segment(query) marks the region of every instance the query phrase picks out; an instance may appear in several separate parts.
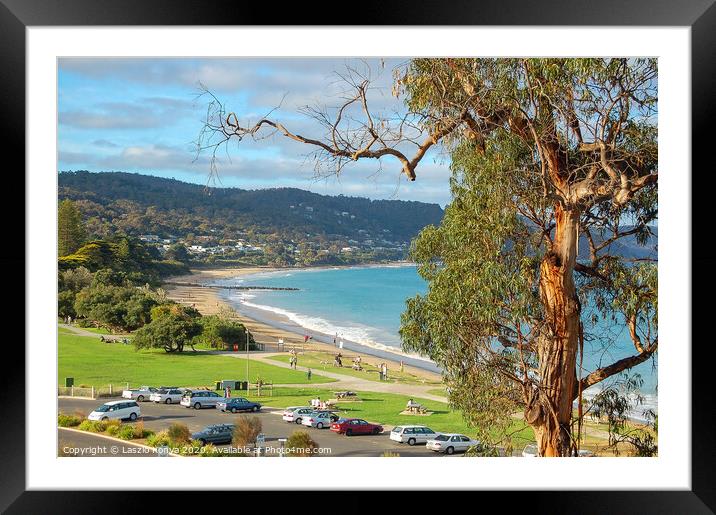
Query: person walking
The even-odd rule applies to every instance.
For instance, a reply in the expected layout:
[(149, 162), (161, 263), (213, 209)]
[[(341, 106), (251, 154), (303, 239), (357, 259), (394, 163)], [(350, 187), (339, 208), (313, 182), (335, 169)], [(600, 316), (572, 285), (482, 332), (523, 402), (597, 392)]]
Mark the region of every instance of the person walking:
[(307, 373), (307, 377), (308, 381), (311, 381), (312, 373), (311, 369), (309, 368), (308, 367)]

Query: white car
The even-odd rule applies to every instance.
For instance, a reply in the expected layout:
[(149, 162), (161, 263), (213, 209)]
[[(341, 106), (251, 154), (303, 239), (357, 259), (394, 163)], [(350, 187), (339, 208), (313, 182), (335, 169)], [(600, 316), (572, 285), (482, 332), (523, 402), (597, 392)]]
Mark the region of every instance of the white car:
[(180, 404), (188, 408), (192, 407), (195, 409), (200, 409), (206, 407), (216, 407), (217, 403), (227, 401), (227, 399), (214, 392), (205, 390), (197, 390), (186, 392), (181, 399)]
[(292, 423), (301, 424), (304, 417), (313, 413), (314, 409), (310, 407), (295, 407), (287, 408), (282, 415), (282, 419), (287, 422)]
[(538, 457), (538, 448), (536, 443), (531, 443), (533, 444), (529, 444), (523, 449), (522, 453), (522, 457)]
[(128, 419), (132, 421), (136, 420), (141, 414), (140, 408), (137, 402), (132, 400), (133, 401), (110, 401), (98, 407), (89, 414), (87, 418), (89, 420)]
[(339, 419), (338, 416), (328, 411), (314, 411), (310, 413), (302, 416), (301, 424), (305, 426), (314, 427), (318, 429), (322, 429), (328, 427), (330, 428), (331, 424)]
[(185, 391), (178, 389), (160, 389), (150, 395), (149, 400), (155, 403), (175, 404), (179, 404), (183, 395), (184, 395)]
[(136, 389), (123, 390), (122, 395), (123, 398), (137, 400), (138, 402), (142, 402), (149, 399), (153, 393), (157, 392), (157, 388), (152, 387), (144, 385)]
[(456, 452), (465, 452), (471, 447), (480, 444), (480, 442), (462, 434), (441, 434), (436, 437), (427, 441), (426, 446), (427, 449), (451, 455)]
[(400, 443), (407, 443), (412, 446), (418, 444), (425, 444), (428, 440), (433, 439), (440, 435), (440, 434), (425, 426), (397, 426), (392, 429), (390, 433), (390, 439)]

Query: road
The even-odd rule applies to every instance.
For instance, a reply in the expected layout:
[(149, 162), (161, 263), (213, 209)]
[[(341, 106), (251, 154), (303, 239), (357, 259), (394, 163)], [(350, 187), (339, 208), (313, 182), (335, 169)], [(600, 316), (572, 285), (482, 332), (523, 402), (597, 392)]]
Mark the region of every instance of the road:
[[(306, 429), (323, 450), (319, 456), (380, 456), (387, 452), (396, 453), (403, 457), (442, 457), (442, 455), (426, 450), (424, 446), (410, 446), (390, 440), (388, 431), (378, 435), (365, 435), (350, 437), (336, 434), (328, 429), (316, 429), (284, 422), (281, 417), (282, 409), (266, 407), (256, 414), (261, 420), (268, 447), (279, 448), (278, 438), (288, 438), (295, 430)], [(140, 404), (145, 428), (157, 432), (167, 428), (171, 423), (178, 422), (185, 424), (193, 433), (211, 424), (232, 422), (239, 414), (224, 413), (212, 408), (197, 410), (177, 405), (167, 405), (144, 402)], [(97, 400), (73, 398), (59, 398), (59, 412), (70, 414), (81, 411), (85, 416), (102, 402)], [(60, 430), (59, 434), (60, 446), (74, 438), (76, 442), (83, 443), (74, 432)], [(99, 445), (88, 438), (86, 446)], [(102, 445), (112, 444), (109, 440), (103, 439)], [(95, 441), (102, 438), (94, 436)]]
[(98, 435), (86, 432), (73, 431), (65, 428), (58, 428), (58, 454), (62, 456), (95, 457), (149, 457), (156, 456), (156, 452), (151, 451), (142, 446), (129, 442), (124, 442), (120, 443)]

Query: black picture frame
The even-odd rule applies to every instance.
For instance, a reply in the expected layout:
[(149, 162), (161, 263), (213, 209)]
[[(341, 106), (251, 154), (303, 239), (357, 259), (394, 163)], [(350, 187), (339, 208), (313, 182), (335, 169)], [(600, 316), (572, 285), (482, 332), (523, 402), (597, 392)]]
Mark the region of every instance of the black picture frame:
[[(25, 192), (24, 176), (17, 171), (25, 169), (25, 82), (26, 28), (34, 26), (185, 25), (341, 25), (344, 19), (351, 25), (379, 25), (660, 26), (691, 27), (692, 115), (692, 139), (693, 171), (667, 171), (683, 174), (684, 180), (699, 178), (698, 187), (692, 189), (692, 241), (705, 243), (692, 246), (692, 275), (698, 271), (698, 287), (692, 290), (693, 335), (678, 343), (686, 348), (692, 343), (692, 491), (617, 491), (606, 494), (598, 491), (479, 493), (479, 501), (484, 507), (507, 497), (512, 508), (522, 505), (533, 513), (716, 513), (716, 446), (713, 439), (710, 379), (714, 353), (706, 322), (713, 317), (709, 300), (716, 260), (705, 236), (711, 234), (713, 166), (709, 158), (716, 139), (716, 103), (712, 90), (716, 75), (716, 9), (713, 0), (668, 1), (664, 0), (604, 0), (599, 2), (579, 0), (554, 0), (547, 2), (512, 0), (458, 1), (448, 4), (434, 0), (412, 3), (390, 0), (361, 5), (359, 10), (321, 2), (297, 5), (294, 11), (285, 4), (257, 2), (142, 0), (107, 1), (97, 0), (0, 0), (0, 101), (2, 116), (3, 141), (16, 161), (13, 170), (2, 177), (18, 192)], [(10, 513), (95, 513), (100, 510), (126, 512), (143, 505), (153, 495), (161, 496), (162, 512), (184, 505), (190, 492), (127, 494), (119, 492), (87, 492), (25, 491), (25, 399), (17, 395), (25, 383), (25, 351), (38, 349), (38, 342), (25, 342), (26, 348), (7, 342), (3, 349), (2, 400), (3, 414), (12, 413), (13, 417), (3, 417), (2, 462), (0, 477), (0, 508)], [(24, 226), (16, 222), (7, 222), (6, 238), (12, 238), (14, 250), (1, 257), (3, 265), (17, 269), (25, 268)], [(25, 292), (18, 277), (7, 279), (7, 287), (16, 292)], [(12, 294), (19, 304), (25, 295)], [(214, 509), (224, 509), (214, 502)]]

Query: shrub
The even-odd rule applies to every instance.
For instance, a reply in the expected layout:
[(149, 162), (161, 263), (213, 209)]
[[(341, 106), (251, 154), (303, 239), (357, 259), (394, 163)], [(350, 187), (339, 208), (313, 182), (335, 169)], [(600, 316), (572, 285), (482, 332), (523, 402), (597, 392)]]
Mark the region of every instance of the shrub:
[(255, 416), (242, 416), (237, 419), (233, 435), (232, 444), (237, 447), (244, 447), (249, 445), (255, 443), (257, 435), (262, 432), (262, 424), (260, 419)]
[(150, 434), (147, 438), (147, 445), (154, 447), (172, 446), (172, 443), (167, 431), (166, 430), (156, 433)]
[(398, 453), (393, 452), (389, 451), (386, 451), (380, 456), (385, 457), (400, 457), (400, 454)]
[(300, 457), (310, 457), (314, 455), (314, 449), (318, 449), (318, 444), (313, 440), (307, 431), (295, 431), (287, 440), (285, 447), (287, 456)]
[(105, 432), (111, 436), (115, 436), (118, 432), (122, 423), (116, 419), (112, 419), (105, 421)]
[(58, 416), (58, 427), (74, 427), (80, 425), (82, 422), (83, 418), (78, 416), (61, 414), (61, 412)]
[(143, 421), (138, 421), (133, 427), (134, 434), (134, 438), (137, 439), (146, 438), (154, 432), (145, 429)]
[(98, 421), (84, 420), (79, 424), (78, 429), (85, 431), (93, 432), (98, 433), (104, 432), (107, 426), (106, 421)]
[(179, 446), (184, 445), (190, 443), (191, 439), (191, 433), (186, 425), (179, 423), (172, 423), (167, 430), (167, 434), (173, 446)]
[(117, 437), (124, 440), (132, 440), (134, 437), (134, 430), (133, 426), (129, 425), (125, 425), (120, 427), (116, 434)]

